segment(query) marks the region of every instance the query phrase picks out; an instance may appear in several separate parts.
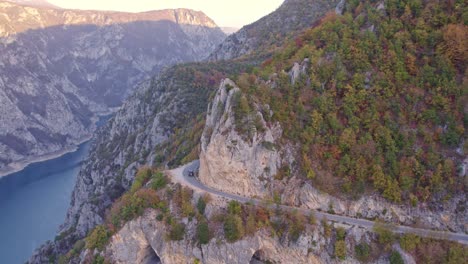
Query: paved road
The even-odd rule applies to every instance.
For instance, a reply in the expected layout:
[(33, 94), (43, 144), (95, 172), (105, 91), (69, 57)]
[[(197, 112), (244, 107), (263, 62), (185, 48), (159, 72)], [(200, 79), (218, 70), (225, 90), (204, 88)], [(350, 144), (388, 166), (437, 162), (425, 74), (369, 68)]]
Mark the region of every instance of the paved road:
[[(238, 201), (242, 203), (251, 203), (257, 205), (266, 203), (264, 201), (260, 200), (223, 192), (209, 187), (197, 180), (197, 178), (188, 176), (190, 171), (197, 171), (199, 166), (199, 161), (194, 161), (169, 172), (173, 175), (173, 181), (178, 182), (193, 189), (229, 199)], [(327, 219), (330, 221), (372, 229), (375, 223), (374, 221), (326, 213), (315, 210), (296, 207), (283, 205), (279, 205), (280, 208), (284, 210), (295, 210), (307, 214), (313, 213), (318, 220)], [(439, 239), (446, 239), (468, 245), (468, 235), (463, 233), (456, 233), (430, 230), (406, 226), (392, 225), (392, 231), (396, 233), (411, 233), (416, 234), (422, 237), (427, 237)]]

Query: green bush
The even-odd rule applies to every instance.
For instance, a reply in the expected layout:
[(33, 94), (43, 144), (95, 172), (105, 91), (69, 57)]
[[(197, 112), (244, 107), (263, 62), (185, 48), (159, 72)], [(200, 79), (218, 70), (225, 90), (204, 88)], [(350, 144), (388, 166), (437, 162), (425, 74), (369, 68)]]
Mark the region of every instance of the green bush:
[(337, 240), (335, 244), (335, 256), (339, 258), (340, 260), (344, 260), (346, 257), (346, 244), (344, 240)]
[(226, 217), (224, 224), (224, 230), (225, 236), (228, 242), (234, 242), (242, 238), (244, 234), (244, 228), (243, 223), (241, 218), (237, 215), (236, 215), (231, 214)]
[(417, 236), (413, 234), (404, 234), (400, 239), (400, 244), (403, 250), (407, 251), (411, 251), (415, 250), (421, 239)]
[(305, 228), (304, 225), (298, 225), (294, 224), (290, 227), (289, 232), (289, 236), (291, 241), (296, 242), (298, 242), (297, 241), (302, 233), (303, 233)]
[(240, 214), (242, 210), (241, 204), (238, 202), (233, 200), (229, 202), (228, 207), (228, 213), (234, 215), (240, 215)]
[(328, 224), (327, 219), (322, 219), (321, 222), (324, 230), (324, 234), (326, 238), (330, 237), (332, 230), (331, 226), (332, 225)]
[(447, 264), (448, 263), (449, 264), (466, 263), (466, 262), (468, 259), (468, 252), (465, 247), (459, 244), (456, 244), (449, 247), (448, 258)]
[(357, 259), (362, 262), (363, 262), (367, 261), (370, 255), (370, 248), (368, 244), (364, 242), (361, 243), (355, 246), (355, 250), (356, 258)]
[(165, 175), (161, 172), (158, 172), (154, 174), (152, 178), (152, 183), (151, 185), (154, 190), (158, 190), (164, 188), (167, 184), (168, 181)]
[(390, 264), (404, 264), (404, 261), (402, 257), (398, 251), (392, 251), (392, 253), (390, 255), (389, 261), (390, 259)]
[(197, 208), (199, 212), (199, 213), (203, 215), (205, 211), (206, 206), (206, 202), (204, 198), (202, 197), (201, 196), (198, 200), (197, 204)]
[(89, 249), (97, 249), (101, 251), (103, 250), (108, 241), (110, 235), (108, 231), (105, 226), (100, 225), (96, 227), (86, 239), (86, 247)]
[(338, 227), (337, 229), (336, 227), (337, 240), (344, 240), (346, 235), (346, 230), (342, 227)]
[(377, 222), (376, 222), (373, 229), (374, 231), (378, 236), (378, 240), (380, 244), (387, 245), (394, 241), (394, 235), (392, 231), (391, 232), (391, 227), (383, 223)]
[(185, 232), (185, 225), (182, 223), (174, 223), (171, 225), (171, 229), (169, 235), (170, 240), (174, 241), (178, 241), (183, 240)]
[(139, 170), (136, 175), (132, 185), (130, 189), (130, 192), (133, 193), (140, 189), (150, 178), (151, 176), (151, 169), (146, 167), (140, 169)]
[(82, 251), (86, 244), (84, 240), (78, 240), (74, 245), (72, 249), (72, 253), (78, 255)]
[[(70, 261), (69, 257), (66, 255), (60, 255), (58, 258), (57, 263), (60, 264), (68, 264)], [(54, 263), (54, 261), (53, 260), (49, 260), (50, 263)]]
[(95, 255), (93, 260), (92, 263), (93, 264), (104, 264), (105, 262), (105, 258), (103, 256), (99, 255)]
[(208, 244), (210, 239), (210, 235), (208, 223), (206, 221), (202, 221), (198, 224), (197, 229), (197, 239), (200, 244)]

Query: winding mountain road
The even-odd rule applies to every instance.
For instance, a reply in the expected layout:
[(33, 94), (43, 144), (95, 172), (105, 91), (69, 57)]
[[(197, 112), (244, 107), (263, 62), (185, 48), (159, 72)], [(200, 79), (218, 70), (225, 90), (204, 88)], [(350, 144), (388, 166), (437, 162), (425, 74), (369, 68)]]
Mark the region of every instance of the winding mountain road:
[[(196, 177), (189, 176), (189, 171), (197, 171), (199, 166), (199, 161), (195, 161), (168, 172), (173, 175), (172, 180), (186, 186), (198, 191), (210, 193), (210, 194), (243, 203), (251, 203), (257, 205), (264, 204), (265, 202), (261, 200), (223, 192), (209, 187), (198, 181)], [(307, 214), (313, 213), (317, 220), (327, 219), (327, 220), (370, 229), (374, 228), (375, 222), (369, 220), (349, 217), (345, 216), (326, 213), (311, 209), (282, 205), (277, 205), (284, 210), (295, 210)], [(468, 235), (463, 233), (456, 233), (417, 228), (407, 226), (391, 225), (393, 233), (412, 233), (424, 237), (449, 240), (463, 244), (468, 245)]]

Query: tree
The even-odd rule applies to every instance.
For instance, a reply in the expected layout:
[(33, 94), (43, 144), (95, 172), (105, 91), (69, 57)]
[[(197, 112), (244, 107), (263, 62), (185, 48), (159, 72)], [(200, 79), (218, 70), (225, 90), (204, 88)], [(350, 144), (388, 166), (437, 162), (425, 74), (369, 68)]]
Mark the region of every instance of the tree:
[(388, 245), (389, 244), (394, 240), (394, 236), (389, 225), (387, 225), (381, 222), (376, 222), (374, 225), (373, 231), (378, 235), (378, 239), (380, 244)]
[(339, 258), (340, 260), (344, 260), (346, 257), (346, 244), (344, 240), (337, 240), (335, 244), (335, 256)]
[(304, 216), (296, 211), (294, 211), (290, 217), (291, 221), (289, 223), (289, 236), (291, 240), (291, 241), (296, 242), (305, 229), (305, 224), (306, 220)]
[(200, 244), (208, 244), (210, 239), (210, 235), (208, 223), (205, 221), (200, 221), (197, 227), (197, 238)]
[(150, 178), (151, 176), (151, 169), (147, 167), (144, 167), (139, 169), (136, 175), (130, 190), (131, 193), (133, 193), (140, 189)]
[(443, 31), (444, 44), (442, 45), (442, 49), (447, 57), (452, 61), (454, 65), (458, 67), (462, 67), (468, 60), (468, 26), (461, 24), (449, 24)]
[(244, 236), (244, 228), (243, 223), (241, 218), (237, 215), (236, 215), (231, 214), (226, 217), (224, 224), (224, 230), (225, 236), (228, 242), (234, 242), (238, 240)]
[(387, 182), (386, 177), (380, 165), (374, 165), (372, 169), (373, 173), (373, 179), (374, 187), (379, 190), (384, 190), (385, 186), (386, 188)]
[(151, 185), (153, 189), (158, 190), (164, 188), (167, 184), (167, 179), (165, 175), (161, 172), (158, 172), (154, 174), (152, 178), (152, 183)]
[(197, 208), (199, 212), (199, 213), (203, 215), (205, 211), (206, 205), (205, 199), (202, 197), (201, 196), (198, 200), (197, 204)]
[(394, 179), (388, 179), (387, 181), (387, 185), (383, 193), (383, 195), (385, 198), (394, 202), (400, 203), (401, 201), (401, 191), (397, 181)]
[(228, 213), (234, 215), (240, 215), (241, 211), (242, 211), (241, 204), (239, 202), (232, 200), (231, 200), (228, 205)]
[(249, 235), (253, 235), (256, 231), (257, 227), (255, 217), (255, 212), (253, 209), (249, 214), (247, 218), (245, 230), (245, 233)]
[(347, 128), (343, 130), (343, 132), (340, 137), (339, 144), (342, 151), (346, 151), (356, 144), (356, 134), (355, 134), (353, 129), (351, 128)]
[(370, 248), (368, 244), (364, 242), (361, 243), (355, 246), (355, 251), (356, 257), (359, 261), (363, 262), (367, 261), (370, 255)]
[(400, 245), (403, 250), (407, 251), (411, 251), (415, 250), (417, 246), (420, 242), (420, 238), (417, 236), (413, 234), (404, 234), (400, 239)]
[(105, 226), (101, 225), (100, 225), (96, 227), (86, 239), (86, 247), (89, 249), (97, 249), (101, 251), (105, 248), (104, 247), (107, 243), (110, 235), (108, 231)]
[(346, 235), (346, 231), (343, 227), (339, 227), (336, 229), (337, 239), (338, 240), (344, 240)]
[(392, 251), (391, 255), (390, 253), (390, 259), (389, 257), (390, 263), (391, 264), (403, 264), (405, 263), (401, 255), (398, 251)]
[(174, 222), (171, 226), (171, 229), (169, 235), (170, 240), (174, 241), (178, 241), (183, 240), (185, 232), (185, 225), (182, 223), (178, 223)]

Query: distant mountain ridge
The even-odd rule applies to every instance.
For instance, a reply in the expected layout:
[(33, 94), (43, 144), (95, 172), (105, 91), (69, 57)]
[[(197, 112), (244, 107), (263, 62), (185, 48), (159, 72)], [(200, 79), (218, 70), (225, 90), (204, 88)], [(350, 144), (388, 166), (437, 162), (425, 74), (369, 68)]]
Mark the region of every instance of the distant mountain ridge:
[(221, 29), (225, 34), (229, 35), (233, 34), (239, 30), (241, 28), (233, 27), (221, 27)]
[(213, 61), (220, 60), (227, 60), (241, 57), (255, 52), (266, 53), (271, 53), (272, 50), (281, 46), (287, 38), (287, 36), (292, 36), (311, 26), (327, 12), (334, 11), (339, 4), (345, 0), (287, 0), (275, 11), (270, 14), (251, 24), (245, 26), (235, 33), (227, 37), (216, 49), (210, 56), (209, 60)]
[(106, 112), (112, 108), (120, 106), (122, 102), (133, 90), (137, 84), (158, 73), (165, 67), (183, 62), (196, 61), (206, 58), (216, 46), (224, 39), (225, 35), (210, 18), (201, 12), (185, 9), (167, 10), (133, 13), (69, 10), (26, 6), (0, 0), (0, 84), (0, 175), (27, 162), (36, 157), (60, 151), (67, 147), (72, 146), (91, 135), (96, 114)]
[(21, 5), (36, 7), (42, 7), (49, 8), (60, 9), (62, 8), (53, 4), (52, 4), (45, 0), (6, 0), (6, 1), (14, 3)]
[(84, 25), (89, 24), (102, 26), (135, 22), (140, 21), (166, 21), (175, 23), (179, 25), (185, 25), (200, 26), (208, 28), (216, 28), (218, 27), (212, 19), (206, 16), (203, 12), (186, 9), (174, 9), (158, 10), (136, 13), (109, 11), (79, 10), (73, 10), (49, 8), (39, 8), (22, 4), (20, 5), (7, 1), (0, 1), (0, 9), (3, 15), (0, 19), (0, 24), (3, 28), (0, 32), (0, 37), (3, 37), (23, 32), (27, 30), (38, 29), (54, 26)]

